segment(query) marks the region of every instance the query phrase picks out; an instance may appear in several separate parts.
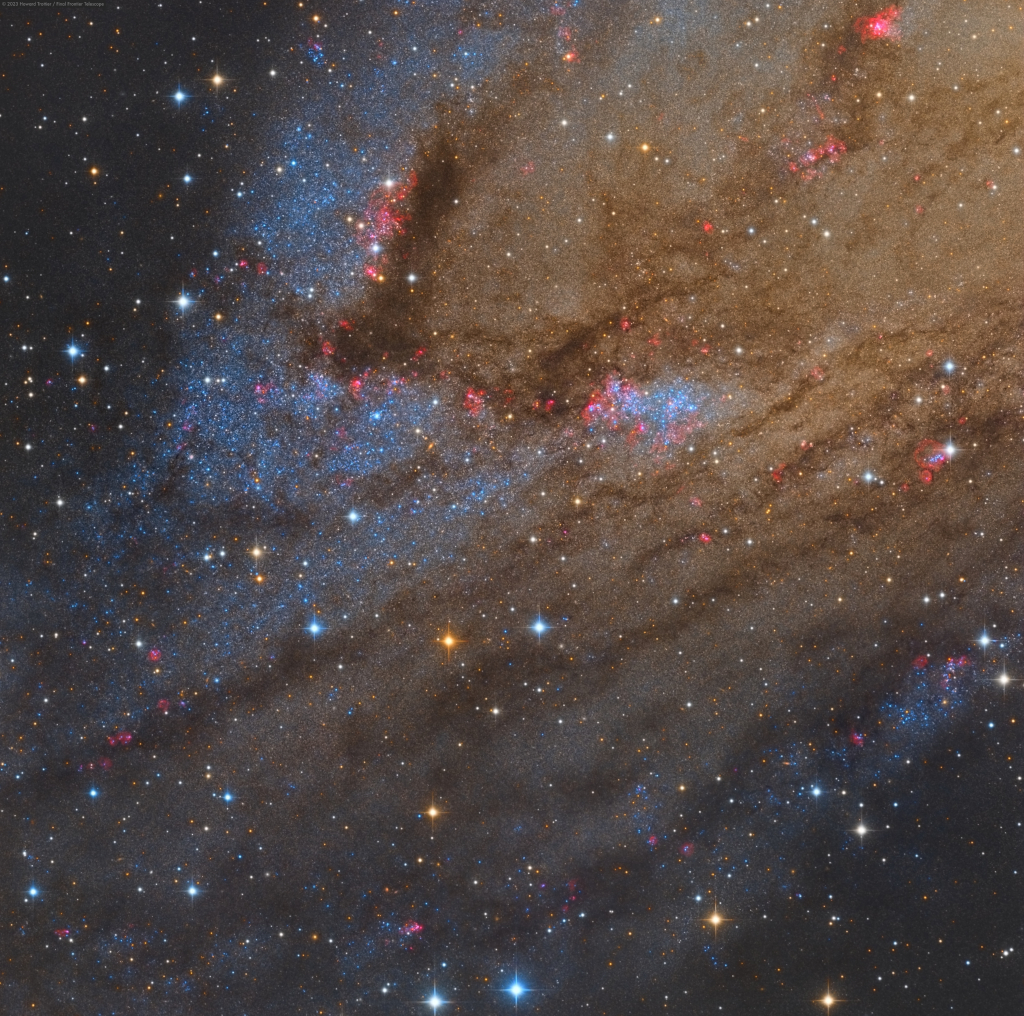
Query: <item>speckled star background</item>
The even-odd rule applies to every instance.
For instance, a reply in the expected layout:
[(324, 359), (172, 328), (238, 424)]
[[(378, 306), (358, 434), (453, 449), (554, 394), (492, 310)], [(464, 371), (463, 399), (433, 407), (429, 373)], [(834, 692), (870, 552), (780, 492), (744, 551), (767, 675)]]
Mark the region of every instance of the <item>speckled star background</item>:
[(13, 1014), (591, 1013), (596, 1014), (1020, 1014), (1024, 1001), (1022, 698), (1021, 7), (947, 0), (883, 8), (860, 3), (533, 2), (139, 3), (5, 5), (0, 66), (3, 605), (0, 635), (0, 1011)]

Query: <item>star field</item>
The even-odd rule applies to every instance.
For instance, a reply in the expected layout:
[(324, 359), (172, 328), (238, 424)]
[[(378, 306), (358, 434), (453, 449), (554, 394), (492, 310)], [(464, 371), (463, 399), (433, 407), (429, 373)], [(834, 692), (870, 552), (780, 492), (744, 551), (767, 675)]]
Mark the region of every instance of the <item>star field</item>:
[(1020, 245), (1019, 8), (977, 5), (512, 3), (353, 3), (5, 8), (1, 265), (5, 619), (0, 629), (0, 843), (3, 851), (0, 1010), (21, 1013), (696, 1013), (1019, 1013), (1022, 796)]

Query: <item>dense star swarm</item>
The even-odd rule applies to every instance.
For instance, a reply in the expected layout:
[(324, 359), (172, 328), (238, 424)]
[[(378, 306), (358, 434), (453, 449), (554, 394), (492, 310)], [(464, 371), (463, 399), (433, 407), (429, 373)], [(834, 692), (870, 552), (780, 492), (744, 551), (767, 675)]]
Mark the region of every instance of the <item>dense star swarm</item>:
[(645, 1012), (1020, 1012), (1023, 773), (1021, 766), (1021, 147), (1018, 9), (976, 5), (531, 3), (495, 7), (402, 1), (227, 10), (98, 7), (6, 10), (2, 190), (4, 609), (0, 789), (1, 1010), (12, 1013)]

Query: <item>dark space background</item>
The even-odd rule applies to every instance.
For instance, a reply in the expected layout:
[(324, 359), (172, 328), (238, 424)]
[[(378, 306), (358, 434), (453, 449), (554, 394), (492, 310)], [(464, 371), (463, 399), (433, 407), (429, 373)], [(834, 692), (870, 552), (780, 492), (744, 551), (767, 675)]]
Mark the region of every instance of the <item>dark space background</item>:
[(1021, 590), (1021, 7), (945, 0), (885, 10), (858, 3), (533, 2), (141, 3), (4, 7), (0, 115), (3, 599), (0, 632), (0, 1011), (13, 1014), (465, 1012), (771, 1014), (1020, 1013), (1024, 1004)]

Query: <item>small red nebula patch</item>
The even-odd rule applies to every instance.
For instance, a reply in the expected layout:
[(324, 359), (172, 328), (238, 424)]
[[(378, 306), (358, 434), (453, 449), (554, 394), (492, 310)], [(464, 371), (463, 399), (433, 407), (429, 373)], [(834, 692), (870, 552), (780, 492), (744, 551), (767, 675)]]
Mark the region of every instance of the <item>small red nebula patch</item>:
[(329, 341), (323, 341), (321, 348), (321, 352), (325, 355), (329, 356), (334, 354), (335, 350), (335, 346)]
[(914, 208), (917, 215), (923, 215), (925, 210), (923, 205), (918, 205)]
[(256, 265), (258, 274), (267, 274), (268, 268), (266, 264), (262, 262), (260, 262)]
[(529, 161), (519, 169), (523, 175), (529, 175), (535, 172), (535, 166), (532, 161)]
[(470, 387), (465, 394), (463, 404), (464, 408), (474, 417), (478, 416), (484, 405), (486, 393), (485, 389), (475, 389)]
[[(913, 454), (914, 460), (921, 471), (922, 482), (931, 482), (932, 475), (940, 470), (948, 461), (947, 451), (941, 443), (933, 439), (924, 439), (916, 446)], [(928, 480), (923, 476), (925, 472), (929, 473)]]
[(133, 739), (133, 735), (129, 732), (123, 731), (107, 737), (108, 743), (112, 746), (125, 746), (131, 743)]
[(922, 483), (929, 484), (933, 481), (933, 475), (931, 471), (926, 469), (919, 470), (919, 478)]
[(566, 41), (570, 40), (572, 34), (571, 29), (567, 26), (560, 26), (558, 30), (558, 37)]
[(705, 544), (709, 544), (712, 540), (712, 536), (707, 533), (704, 532), (700, 533), (698, 538), (701, 542)]
[(920, 655), (914, 658), (913, 663), (914, 669), (923, 670), (928, 667), (928, 657), (924, 655)]
[(707, 233), (713, 232), (714, 228), (713, 224), (709, 221), (703, 221), (703, 231)]
[(997, 189), (997, 186), (994, 181), (988, 179), (985, 183), (987, 189), (993, 191)]
[(239, 267), (244, 268), (248, 266), (248, 261), (243, 259), (239, 261)]
[(628, 318), (622, 318), (620, 321), (620, 328), (624, 331), (628, 331), (632, 326), (632, 324)]
[(679, 853), (684, 856), (692, 856), (695, 851), (695, 845), (691, 842), (684, 842), (679, 848)]
[(703, 503), (701, 499), (695, 495), (690, 498), (690, 504), (695, 507), (702, 507)]
[(783, 473), (787, 467), (787, 463), (782, 463), (772, 470), (772, 476), (773, 482), (781, 484), (783, 478)]
[(399, 934), (405, 937), (418, 934), (423, 931), (423, 926), (419, 923), (415, 921), (410, 921), (400, 927)]
[(109, 770), (113, 764), (109, 758), (101, 757), (97, 760), (81, 764), (77, 767), (79, 772), (84, 772), (100, 770), (103, 771)]
[(60, 929), (54, 929), (54, 933), (57, 937), (62, 938), (68, 938), (71, 934), (71, 928), (62, 928)]
[(801, 440), (800, 445), (800, 449), (805, 451), (809, 449), (813, 448), (813, 442), (809, 442), (805, 440)]
[(809, 376), (815, 380), (820, 381), (824, 379), (825, 375), (824, 369), (820, 366), (816, 366), (809, 372)]
[(854, 21), (853, 28), (859, 35), (862, 43), (866, 43), (871, 40), (887, 38), (896, 39), (900, 37), (898, 22), (900, 18), (900, 10), (895, 6), (891, 6), (874, 15), (867, 17), (860, 17)]
[(162, 711), (165, 715), (168, 714), (171, 706), (170, 700), (163, 698), (158, 700), (157, 704), (157, 708)]
[(352, 331), (353, 327), (352, 323), (347, 320), (343, 319), (338, 321), (338, 326), (342, 329), (346, 331)]
[(859, 732), (852, 731), (849, 738), (851, 744), (858, 747), (862, 747), (865, 742), (865, 735)]
[(160, 660), (162, 655), (161, 650), (157, 648), (151, 648), (148, 653), (148, 659), (153, 662), (156, 662)]
[(655, 834), (648, 837), (647, 842), (650, 847), (655, 847), (658, 842), (658, 838)]
[(803, 179), (809, 179), (819, 174), (813, 167), (824, 159), (833, 164), (837, 162), (847, 150), (845, 143), (830, 135), (823, 143), (806, 151), (788, 164), (789, 171), (795, 173), (802, 172)]

